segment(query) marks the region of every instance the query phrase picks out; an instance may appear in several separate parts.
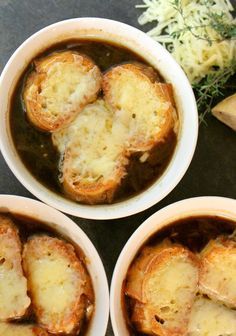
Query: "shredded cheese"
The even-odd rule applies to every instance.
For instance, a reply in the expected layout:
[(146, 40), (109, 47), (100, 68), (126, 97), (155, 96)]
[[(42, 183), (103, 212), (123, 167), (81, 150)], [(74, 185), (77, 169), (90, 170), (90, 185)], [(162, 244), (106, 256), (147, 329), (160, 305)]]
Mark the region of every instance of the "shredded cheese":
[[(157, 24), (147, 33), (153, 38), (166, 46), (176, 60), (182, 67), (186, 73), (191, 83), (197, 83), (203, 78), (215, 67), (222, 69), (229, 66), (236, 57), (236, 39), (227, 39), (223, 40), (217, 31), (212, 27), (209, 12), (218, 15), (223, 13), (224, 17), (224, 23), (232, 25), (236, 23), (236, 19), (234, 19), (231, 13), (234, 9), (230, 0), (213, 0), (209, 1), (199, 0), (200, 1), (185, 0), (179, 1), (182, 9), (182, 14), (177, 10), (173, 0), (143, 0), (144, 4), (135, 7), (146, 9), (139, 18), (139, 23), (142, 25), (153, 22)], [(186, 29), (186, 25), (194, 28), (190, 30)]]

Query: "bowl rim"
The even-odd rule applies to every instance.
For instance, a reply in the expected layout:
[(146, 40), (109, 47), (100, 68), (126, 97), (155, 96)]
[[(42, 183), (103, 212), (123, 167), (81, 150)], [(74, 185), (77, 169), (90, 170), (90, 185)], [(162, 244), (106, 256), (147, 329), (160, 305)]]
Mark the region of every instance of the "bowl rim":
[(124, 246), (117, 260), (113, 273), (110, 289), (110, 314), (113, 331), (115, 336), (129, 336), (120, 332), (120, 328), (127, 330), (122, 310), (121, 299), (121, 294), (123, 282), (129, 266), (141, 246), (156, 232), (157, 232), (164, 227), (179, 219), (183, 219), (190, 216), (209, 215), (214, 215), (235, 221), (236, 226), (236, 200), (231, 198), (216, 196), (202, 196), (185, 199), (170, 204), (156, 212), (145, 220), (134, 232), (130, 237)]
[[(92, 219), (103, 220), (126, 217), (143, 211), (157, 203), (173, 190), (185, 174), (190, 164), (196, 147), (198, 134), (198, 118), (196, 102), (191, 86), (185, 74), (179, 65), (164, 47), (140, 30), (124, 23), (117, 21), (108, 19), (91, 17), (84, 17), (60, 21), (50, 25), (36, 32), (23, 42), (16, 50), (10, 58), (3, 70), (0, 79), (0, 98), (4, 91), (4, 83), (15, 59), (19, 57), (21, 51), (27, 48), (41, 36), (47, 41), (44, 35), (50, 31), (56, 31), (71, 25), (87, 25), (103, 29), (108, 34), (105, 28), (120, 31), (123, 36), (128, 37), (132, 36), (134, 42), (141, 40), (145, 40), (145, 45), (155, 53), (162, 55), (161, 60), (165, 59), (167, 63), (174, 67), (176, 76), (181, 78), (182, 91), (181, 95), (188, 95), (188, 114), (185, 107), (184, 118), (181, 128), (181, 136), (179, 140), (173, 156), (168, 166), (162, 176), (148, 188), (136, 196), (130, 198), (113, 204), (97, 205), (86, 205), (74, 202), (54, 193), (37, 181), (22, 163), (20, 165), (20, 158), (13, 154), (13, 150), (3, 125), (6, 120), (7, 113), (0, 111), (0, 120), (2, 120), (2, 131), (0, 131), (0, 149), (9, 167), (18, 180), (34, 195), (44, 202), (62, 211), (74, 216)], [(172, 166), (177, 164), (178, 159), (178, 168), (173, 171)], [(172, 179), (167, 183), (165, 183), (165, 178)], [(181, 151), (181, 157), (178, 158)]]
[[(95, 310), (91, 322), (91, 327), (88, 328), (88, 336), (97, 335), (97, 327), (99, 327), (101, 334), (105, 336), (107, 328), (109, 316), (109, 291), (108, 282), (104, 266), (98, 252), (92, 242), (81, 228), (71, 219), (56, 209), (49, 206), (39, 201), (29, 198), (20, 196), (4, 194), (0, 194), (0, 213), (6, 213), (10, 212), (18, 214), (28, 215), (33, 218), (47, 222), (48, 225), (52, 227), (57, 232), (59, 226), (63, 232), (63, 236), (70, 235), (70, 238), (74, 243), (79, 245), (83, 252), (88, 259), (86, 266), (88, 269), (91, 277), (93, 281), (93, 285), (95, 293)], [(94, 287), (99, 287), (101, 293), (98, 294)], [(96, 309), (96, 301), (98, 306)], [(86, 247), (86, 253), (84, 250)], [(41, 218), (43, 216), (46, 218)]]

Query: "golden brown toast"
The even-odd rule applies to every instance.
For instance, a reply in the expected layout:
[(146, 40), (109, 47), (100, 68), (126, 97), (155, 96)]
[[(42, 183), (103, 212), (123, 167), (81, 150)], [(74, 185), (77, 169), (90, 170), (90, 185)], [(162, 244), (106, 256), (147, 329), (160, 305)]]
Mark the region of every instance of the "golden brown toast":
[(175, 127), (176, 117), (176, 112), (173, 105), (174, 100), (171, 84), (156, 82), (153, 77), (149, 72), (145, 71), (145, 67), (135, 64), (125, 64), (114, 67), (104, 75), (102, 86), (105, 100), (115, 111), (120, 120), (129, 131), (129, 149), (131, 152), (144, 151), (149, 151), (159, 142), (163, 140), (171, 130)]
[(86, 56), (73, 51), (65, 51), (54, 53), (35, 61), (35, 70), (28, 76), (24, 90), (23, 97), (28, 118), (35, 126), (43, 130), (50, 131), (54, 131), (62, 128), (69, 124), (83, 108), (87, 104), (95, 100), (101, 87), (101, 73), (98, 67), (94, 64), (92, 60)]
[(18, 230), (10, 218), (0, 213), (0, 321), (6, 321), (14, 319), (18, 319), (25, 315), (30, 304), (30, 299), (27, 295), (27, 281), (23, 274), (21, 262), (22, 264), (21, 252), (22, 248), (18, 233)]
[(104, 202), (111, 202), (114, 194), (126, 173), (125, 168), (128, 162), (125, 154), (124, 141), (124, 129), (120, 126), (119, 122), (113, 123), (113, 113), (102, 99), (98, 99), (97, 101), (91, 104), (87, 105), (70, 126), (60, 131), (56, 132), (52, 135), (54, 145), (58, 148), (63, 158), (61, 166), (62, 176), (62, 181), (65, 192), (73, 199), (90, 204), (96, 204)]
[(60, 333), (69, 334), (80, 329), (83, 319), (86, 318), (86, 309), (91, 310), (93, 298), (93, 293), (90, 279), (81, 262), (76, 255), (73, 246), (61, 240), (47, 236), (32, 236), (24, 246), (23, 257), (23, 266), (29, 282), (29, 289), (32, 299), (33, 307), (38, 321), (49, 333)]
[(206, 298), (199, 296), (196, 300), (194, 304), (191, 312), (190, 319), (187, 336), (236, 336), (236, 311), (230, 309), (218, 303), (212, 301)]
[[(60, 170), (61, 174), (61, 180), (65, 192), (71, 199), (88, 204), (111, 203), (127, 172), (130, 157), (137, 152), (142, 163), (155, 157), (155, 149), (157, 145), (166, 142), (170, 132), (176, 132), (178, 123), (176, 118), (172, 88), (170, 84), (157, 83), (158, 75), (152, 68), (140, 63), (122, 65), (114, 68), (104, 75), (103, 86), (105, 100), (99, 99), (93, 103), (86, 105), (70, 125), (52, 134), (52, 141), (61, 154)], [(138, 97), (133, 97), (136, 91), (135, 84), (145, 88), (152, 96), (155, 112), (150, 114), (150, 107), (146, 109), (147, 97), (139, 92)], [(128, 108), (125, 103), (123, 107), (117, 108), (116, 98), (109, 99), (121, 91), (127, 96), (127, 85), (132, 92), (128, 96)]]
[(40, 327), (32, 325), (21, 324), (11, 323), (0, 323), (0, 336), (48, 336), (48, 333)]
[(138, 331), (153, 335), (163, 336), (184, 335), (186, 331), (190, 312), (197, 291), (198, 283), (198, 262), (196, 258), (190, 251), (183, 247), (176, 245), (168, 246), (145, 247), (141, 254), (133, 264), (128, 272), (125, 294), (136, 300), (131, 319)]
[(132, 312), (131, 320), (136, 329), (137, 330), (145, 334), (150, 335), (164, 336), (166, 334), (164, 329), (160, 328), (159, 323), (163, 323), (163, 320), (162, 320), (156, 315), (155, 308), (146, 304), (136, 301), (134, 304)]
[(200, 273), (200, 282), (199, 284), (201, 292), (207, 295), (214, 300), (217, 300), (231, 307), (236, 308), (236, 242), (230, 239), (222, 237), (215, 240), (210, 241), (201, 254)]

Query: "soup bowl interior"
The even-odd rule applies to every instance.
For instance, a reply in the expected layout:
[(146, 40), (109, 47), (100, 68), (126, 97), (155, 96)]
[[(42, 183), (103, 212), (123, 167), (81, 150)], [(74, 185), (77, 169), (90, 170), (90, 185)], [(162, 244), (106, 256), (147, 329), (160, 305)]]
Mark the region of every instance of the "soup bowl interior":
[[(124, 217), (144, 210), (161, 200), (174, 188), (183, 176), (189, 165), (195, 149), (198, 130), (198, 121), (196, 103), (191, 87), (183, 71), (166, 49), (139, 30), (125, 24), (111, 20), (95, 18), (79, 18), (59, 22), (43, 29), (33, 35), (22, 44), (14, 53), (3, 70), (0, 80), (0, 145), (2, 153), (11, 170), (23, 185), (38, 198), (48, 204), (66, 213), (81, 217), (95, 219), (107, 219)], [(70, 39), (106, 41), (125, 47), (139, 55), (160, 72), (164, 79), (172, 84), (173, 86), (180, 124), (176, 148), (170, 163), (160, 178), (146, 190), (139, 194), (121, 202), (108, 205), (83, 205), (67, 199), (62, 195), (57, 194), (47, 188), (31, 175), (22, 162), (16, 151), (11, 137), (9, 115), (10, 100), (15, 86), (22, 73), (33, 59), (44, 50), (53, 45)]]
[(118, 259), (114, 270), (110, 293), (110, 311), (113, 329), (115, 336), (128, 336), (129, 334), (126, 324), (122, 300), (123, 294), (123, 287), (129, 266), (139, 250), (148, 240), (153, 234), (158, 234), (159, 231), (177, 221), (190, 217), (213, 216), (221, 217), (235, 222), (235, 229), (236, 227), (236, 200), (219, 197), (196, 197), (198, 198), (187, 199), (170, 205), (157, 212), (147, 219), (134, 233), (130, 238), (124, 247)]
[(53, 229), (57, 234), (61, 235), (79, 247), (84, 253), (86, 261), (86, 265), (92, 281), (95, 297), (95, 310), (91, 320), (89, 323), (88, 331), (85, 336), (97, 336), (97, 330), (99, 330), (99, 335), (105, 335), (109, 316), (109, 295), (107, 279), (102, 262), (94, 246), (84, 232), (71, 220), (66, 216), (58, 211), (38, 201), (37, 201), (22, 197), (9, 195), (0, 195), (0, 213), (6, 213), (8, 212), (26, 217), (30, 217), (37, 221), (44, 223), (49, 227)]

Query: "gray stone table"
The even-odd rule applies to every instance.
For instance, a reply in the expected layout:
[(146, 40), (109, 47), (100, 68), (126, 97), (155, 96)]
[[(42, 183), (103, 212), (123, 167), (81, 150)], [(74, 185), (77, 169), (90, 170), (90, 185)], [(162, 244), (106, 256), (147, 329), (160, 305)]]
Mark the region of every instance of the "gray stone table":
[[(173, 191), (161, 202), (144, 212), (124, 219), (105, 221), (88, 220), (77, 218), (72, 218), (86, 233), (95, 245), (104, 263), (109, 281), (111, 278), (115, 263), (124, 244), (137, 227), (148, 217), (159, 209), (175, 201), (195, 196), (214, 195), (236, 198), (236, 134), (228, 128), (213, 118), (209, 117), (207, 126), (201, 124), (197, 148), (191, 164), (183, 179)], [(25, 39), (38, 30), (50, 24), (64, 19), (87, 16), (108, 18), (118, 20), (129, 24), (138, 27), (137, 19), (140, 11), (133, 7), (141, 1), (136, 0), (36, 0), (0, 0), (0, 72), (11, 54)], [(18, 181), (11, 172), (0, 153), (0, 193), (19, 195), (34, 198)], [(107, 336), (114, 335), (110, 326), (107, 332)]]

